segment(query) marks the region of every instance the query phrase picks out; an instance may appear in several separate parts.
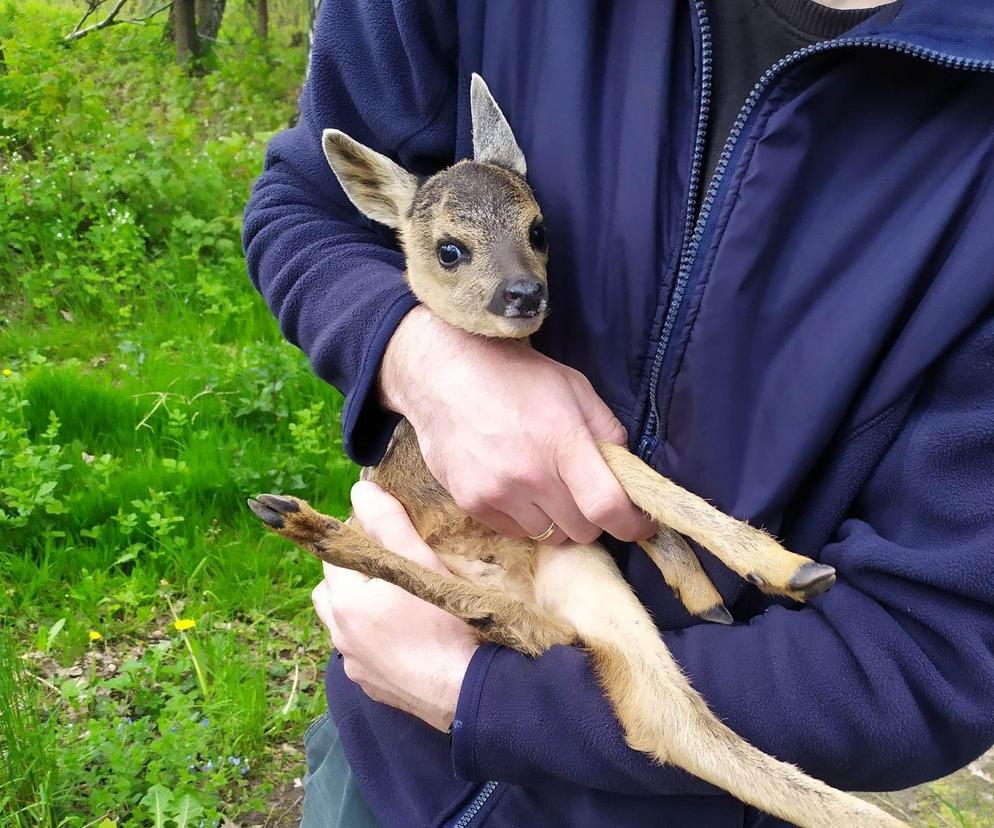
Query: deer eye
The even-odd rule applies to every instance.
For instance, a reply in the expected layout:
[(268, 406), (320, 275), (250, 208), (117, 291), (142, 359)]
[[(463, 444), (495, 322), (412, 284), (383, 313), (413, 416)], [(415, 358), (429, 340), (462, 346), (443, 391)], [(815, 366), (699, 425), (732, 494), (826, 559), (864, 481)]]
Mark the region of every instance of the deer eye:
[(533, 248), (540, 252), (544, 252), (547, 246), (546, 232), (544, 226), (541, 222), (537, 222), (531, 226), (529, 233), (529, 241)]
[(437, 252), (438, 260), (443, 267), (453, 267), (464, 258), (465, 254), (464, 250), (458, 245), (452, 242), (443, 242), (438, 245)]

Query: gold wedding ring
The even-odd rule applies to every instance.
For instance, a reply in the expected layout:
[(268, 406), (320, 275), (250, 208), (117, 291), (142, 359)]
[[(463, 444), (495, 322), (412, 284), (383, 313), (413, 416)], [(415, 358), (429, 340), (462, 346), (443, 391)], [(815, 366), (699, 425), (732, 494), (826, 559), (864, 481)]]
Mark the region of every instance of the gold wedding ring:
[(535, 536), (529, 536), (530, 540), (538, 542), (546, 540), (554, 534), (557, 528), (555, 522), (552, 522), (548, 528), (542, 534)]

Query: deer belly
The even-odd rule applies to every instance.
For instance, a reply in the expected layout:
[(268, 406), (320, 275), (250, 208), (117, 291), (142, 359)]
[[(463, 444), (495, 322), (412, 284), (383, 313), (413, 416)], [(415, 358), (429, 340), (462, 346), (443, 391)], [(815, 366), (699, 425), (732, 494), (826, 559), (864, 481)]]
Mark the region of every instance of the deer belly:
[(449, 570), (459, 578), (479, 585), (497, 590), (525, 603), (533, 604), (535, 600), (534, 577), (534, 546), (530, 543), (492, 535), (488, 538), (472, 537), (452, 537), (441, 540), (433, 539), (429, 543)]

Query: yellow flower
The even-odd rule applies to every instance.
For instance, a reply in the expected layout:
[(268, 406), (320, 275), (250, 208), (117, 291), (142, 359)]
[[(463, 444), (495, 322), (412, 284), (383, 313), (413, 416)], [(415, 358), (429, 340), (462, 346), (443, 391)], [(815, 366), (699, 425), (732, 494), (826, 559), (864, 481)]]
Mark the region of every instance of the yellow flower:
[(195, 628), (197, 623), (192, 619), (178, 619), (174, 622), (174, 626), (177, 631), (183, 632)]
[(90, 630), (88, 634), (89, 640), (92, 642), (100, 641), (103, 637), (101, 633), (95, 630)]
[(11, 369), (7, 368), (3, 368), (2, 370), (2, 374), (4, 377), (8, 377), (12, 376), (13, 372)]

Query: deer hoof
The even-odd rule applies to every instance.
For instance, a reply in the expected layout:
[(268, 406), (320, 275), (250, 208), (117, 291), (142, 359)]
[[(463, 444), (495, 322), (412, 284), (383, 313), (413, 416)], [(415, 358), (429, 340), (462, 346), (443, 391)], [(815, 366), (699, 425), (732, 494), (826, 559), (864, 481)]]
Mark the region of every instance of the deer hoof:
[(733, 623), (733, 619), (730, 613), (723, 604), (717, 604), (707, 610), (699, 616), (702, 620), (723, 625), (729, 625)]
[(277, 529), (283, 528), (284, 524), (283, 514), (298, 512), (300, 508), (298, 503), (290, 498), (271, 494), (261, 494), (247, 500), (247, 505), (262, 521), (272, 528)]
[(822, 594), (832, 587), (836, 579), (836, 574), (833, 567), (811, 561), (802, 565), (788, 582), (788, 587), (802, 595), (806, 600)]

